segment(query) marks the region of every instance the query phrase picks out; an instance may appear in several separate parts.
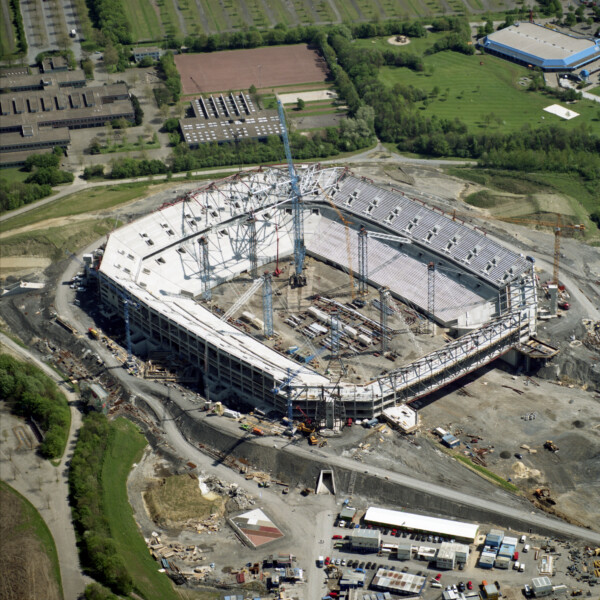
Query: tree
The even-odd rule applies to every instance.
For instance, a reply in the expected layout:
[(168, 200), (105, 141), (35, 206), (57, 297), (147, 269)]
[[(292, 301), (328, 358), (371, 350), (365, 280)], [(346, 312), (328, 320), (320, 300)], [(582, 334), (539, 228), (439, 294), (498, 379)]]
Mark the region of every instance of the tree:
[(112, 44), (108, 44), (105, 48), (104, 53), (104, 63), (106, 67), (109, 72), (113, 72), (119, 60), (119, 54), (116, 48)]
[(89, 149), (89, 153), (93, 155), (98, 154), (100, 154), (102, 148), (101, 143), (98, 137), (95, 136), (91, 141), (90, 144)]
[(305, 101), (301, 98), (297, 98), (297, 110), (300, 111), (304, 110), (305, 106)]

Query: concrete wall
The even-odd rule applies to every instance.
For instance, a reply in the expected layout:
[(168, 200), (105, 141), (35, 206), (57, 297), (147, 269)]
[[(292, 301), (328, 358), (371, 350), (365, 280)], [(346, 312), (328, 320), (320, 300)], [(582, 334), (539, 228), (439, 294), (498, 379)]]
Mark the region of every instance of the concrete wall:
[[(185, 413), (180, 418), (180, 428), (189, 441), (203, 444), (234, 457), (243, 459), (259, 470), (271, 473), (272, 477), (294, 486), (315, 488), (322, 469), (331, 469), (334, 473), (338, 497), (343, 498), (349, 487), (352, 470), (333, 465), (328, 458), (317, 456), (299, 459), (286, 449), (277, 449), (257, 443), (254, 439), (217, 429), (217, 422), (211, 423), (213, 416), (197, 421), (191, 416)], [(484, 509), (464, 505), (383, 479), (367, 474), (368, 465), (357, 465), (356, 480), (354, 485), (355, 495), (366, 495), (378, 504), (429, 512), (437, 515), (453, 517), (466, 520), (529, 532), (531, 525), (529, 521), (500, 515)], [(536, 533), (555, 537), (556, 533), (550, 528), (536, 527)], [(532, 506), (524, 500), (523, 508), (531, 510)], [(505, 493), (498, 490), (495, 496)]]

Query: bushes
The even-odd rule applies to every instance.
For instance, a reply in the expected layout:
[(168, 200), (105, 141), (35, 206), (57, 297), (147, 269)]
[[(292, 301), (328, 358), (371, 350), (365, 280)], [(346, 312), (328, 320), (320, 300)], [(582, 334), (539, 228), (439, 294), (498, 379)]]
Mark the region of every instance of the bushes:
[(91, 19), (107, 38), (115, 44), (131, 44), (133, 40), (131, 33), (131, 27), (126, 17), (121, 0), (87, 0)]
[(104, 177), (104, 165), (92, 165), (94, 166), (85, 167), (82, 177), (86, 180), (89, 180), (93, 178), (100, 178)]
[(39, 168), (26, 179), (24, 183), (34, 183), (40, 185), (47, 185), (54, 186), (66, 183), (71, 183), (74, 179), (74, 174), (51, 167), (49, 168)]
[(39, 369), (31, 364), (21, 362), (3, 353), (0, 357), (0, 396), (10, 402), (15, 413), (25, 417), (33, 417), (45, 434), (45, 438), (40, 447), (40, 453), (46, 458), (58, 458), (63, 454), (68, 436), (70, 425), (70, 412), (66, 398), (58, 389), (54, 382)]
[(170, 97), (167, 101), (170, 103), (178, 101), (182, 91), (179, 73), (175, 65), (173, 54), (169, 51), (159, 59), (158, 70), (166, 88), (169, 93)]
[[(118, 594), (128, 595), (133, 589), (133, 582), (121, 558), (117, 553), (103, 509), (101, 476), (102, 466), (112, 432), (110, 424), (104, 415), (99, 413), (90, 413), (84, 420), (73, 456), (69, 473), (69, 483), (73, 517), (80, 545), (80, 549), (83, 563), (92, 576)], [(97, 594), (88, 597), (93, 598), (103, 598)]]
[(134, 110), (134, 122), (136, 126), (141, 125), (143, 120), (144, 113), (139, 101), (134, 94), (130, 94), (130, 96)]
[(0, 177), (0, 212), (12, 210), (33, 202), (39, 199), (49, 196), (52, 192), (52, 188), (49, 184), (42, 185), (32, 184), (28, 184), (21, 182), (11, 182)]

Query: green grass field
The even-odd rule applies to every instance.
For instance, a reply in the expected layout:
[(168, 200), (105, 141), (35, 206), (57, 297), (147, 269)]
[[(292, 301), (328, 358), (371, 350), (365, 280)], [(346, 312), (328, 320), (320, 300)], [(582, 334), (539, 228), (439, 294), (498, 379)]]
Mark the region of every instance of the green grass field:
[(150, 556), (147, 547), (134, 519), (132, 509), (128, 500), (126, 485), (127, 478), (133, 464), (139, 460), (147, 443), (145, 438), (132, 423), (121, 417), (111, 423), (111, 433), (102, 471), (103, 505), (112, 536), (118, 552), (123, 559), (140, 595), (145, 599), (177, 600), (178, 596), (166, 575), (159, 573), (156, 561)]
[(537, 93), (528, 92), (519, 83), (520, 78), (530, 76), (526, 68), (492, 56), (469, 56), (447, 50), (424, 58), (426, 72), (416, 73), (406, 68), (382, 67), (380, 71), (380, 79), (391, 86), (397, 83), (414, 86), (431, 93), (436, 87), (439, 94), (415, 105), (424, 113), (452, 120), (459, 117), (473, 132), (518, 130), (524, 125), (561, 124), (564, 128), (573, 129), (585, 123), (598, 128), (598, 106), (591, 101), (583, 100), (569, 107), (581, 116), (568, 121), (542, 111), (544, 107), (557, 103), (556, 99)]
[(130, 201), (134, 199), (146, 196), (149, 190), (158, 186), (160, 182), (153, 184), (149, 182), (141, 182), (137, 183), (127, 183), (91, 188), (87, 190), (70, 195), (44, 206), (27, 212), (12, 219), (8, 219), (0, 224), (0, 233), (8, 231), (50, 219), (104, 210)]
[(159, 40), (162, 36), (161, 25), (158, 16), (149, 0), (133, 0), (123, 3), (124, 10), (127, 18), (132, 27), (132, 34), (136, 41)]
[(600, 96), (600, 86), (597, 86), (597, 87), (590, 89), (585, 89), (584, 91), (597, 96)]
[(9, 183), (22, 182), (31, 174), (16, 167), (11, 168), (7, 168), (0, 171), (0, 179), (6, 179)]
[(44, 520), (34, 506), (24, 497), (3, 481), (0, 480), (0, 490), (2, 494), (10, 494), (18, 498), (20, 505), (21, 513), (19, 522), (15, 522), (12, 529), (4, 540), (5, 543), (9, 542), (11, 535), (17, 536), (20, 540), (25, 534), (29, 533), (39, 541), (43, 550), (49, 558), (52, 570), (52, 574), (58, 586), (60, 592), (60, 596), (63, 597), (62, 584), (58, 556), (54, 540)]
[[(515, 6), (515, 1), (492, 0), (484, 7), (481, 0), (447, 0), (446, 4), (438, 0), (353, 0), (269, 0), (243, 0), (223, 0), (219, 2), (208, 0), (157, 0), (158, 14), (149, 0), (130, 0), (126, 5), (126, 13), (132, 26), (135, 41), (160, 41), (165, 33), (171, 35), (208, 34), (247, 29), (251, 27), (266, 29), (281, 23), (289, 27), (304, 25), (332, 23), (350, 23), (433, 16), (447, 14), (480, 13), (492, 14), (499, 13)], [(204, 18), (200, 15), (199, 4)]]

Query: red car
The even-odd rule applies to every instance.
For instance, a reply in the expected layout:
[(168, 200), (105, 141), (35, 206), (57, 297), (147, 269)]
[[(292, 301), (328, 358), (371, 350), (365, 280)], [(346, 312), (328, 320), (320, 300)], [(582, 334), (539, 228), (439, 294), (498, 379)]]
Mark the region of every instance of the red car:
[(563, 310), (569, 310), (570, 308), (570, 304), (567, 302), (559, 302), (558, 305), (559, 308)]
[(471, 589), (472, 591), (473, 587), (472, 581), (468, 581), (467, 583), (467, 587), (470, 591)]
[(441, 572), (440, 574), (439, 572), (435, 577), (435, 579), (438, 583), (441, 580), (442, 576)]
[(514, 554), (513, 559), (514, 561), (518, 561), (519, 559), (519, 553), (517, 550)]
[(391, 535), (394, 536), (396, 535), (397, 531), (396, 529), (392, 529), (391, 531)]
[(330, 557), (326, 557), (324, 563), (326, 566), (330, 564)]
[(332, 539), (336, 540), (334, 539), (343, 539), (343, 536), (341, 535), (336, 535), (338, 534), (334, 535), (333, 534)]

